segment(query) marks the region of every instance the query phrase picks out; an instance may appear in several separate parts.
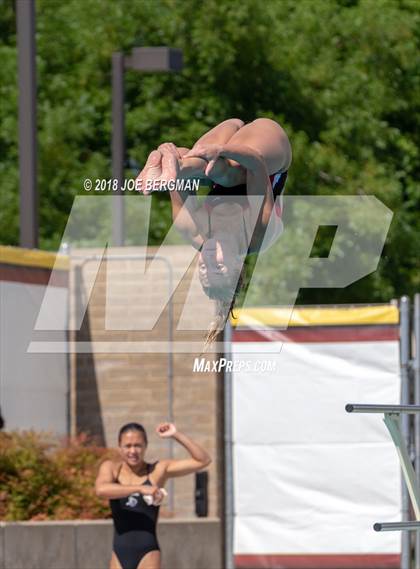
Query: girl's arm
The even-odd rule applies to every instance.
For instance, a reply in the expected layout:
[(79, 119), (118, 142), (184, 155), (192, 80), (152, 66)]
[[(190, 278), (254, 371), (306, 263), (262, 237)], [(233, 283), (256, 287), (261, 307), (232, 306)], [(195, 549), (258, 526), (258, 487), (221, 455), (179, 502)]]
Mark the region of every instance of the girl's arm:
[(196, 249), (200, 249), (204, 240), (200, 233), (197, 225), (193, 217), (192, 211), (195, 207), (189, 202), (195, 202), (195, 196), (187, 196), (188, 202), (183, 200), (183, 199), (176, 190), (170, 192), (170, 196), (172, 209), (172, 217), (174, 224), (177, 229)]
[[(247, 169), (247, 190), (248, 198), (253, 215), (255, 219), (255, 236), (257, 239), (257, 233), (263, 231), (268, 225), (274, 206), (274, 201), (271, 183), (265, 162), (262, 156), (253, 148), (240, 144), (230, 144), (222, 149), (221, 155), (228, 158), (232, 158)], [(264, 199), (261, 206), (258, 196), (263, 195)], [(254, 199), (257, 203), (251, 203)]]
[(263, 157), (253, 148), (244, 144), (232, 143), (228, 143), (224, 145), (216, 144), (197, 144), (189, 151), (184, 155), (183, 160), (195, 157), (205, 160), (207, 164), (205, 171), (206, 175), (210, 177), (213, 168), (219, 158), (225, 158), (235, 162), (247, 170), (255, 172), (262, 171), (267, 171)]
[[(221, 149), (220, 156), (233, 159), (242, 165), (247, 169), (247, 189), (248, 197), (255, 221), (255, 228), (254, 237), (257, 241), (263, 239), (273, 211), (274, 205), (274, 200), (271, 182), (264, 158), (253, 148), (249, 146), (232, 142)], [(283, 165), (287, 168), (290, 164), (290, 146), (286, 136), (283, 147), (284, 146), (282, 155), (283, 159)], [(258, 200), (258, 195), (264, 195), (262, 206)], [(257, 203), (251, 203), (254, 198)]]
[(183, 159), (184, 155), (188, 153), (190, 149), (185, 147), (178, 147), (171, 143), (164, 143), (157, 148), (164, 155), (168, 153), (174, 155), (178, 161), (177, 179), (208, 179), (205, 173), (207, 162), (201, 158), (195, 157)]
[[(206, 175), (206, 171), (208, 163), (205, 159), (194, 156), (186, 156), (191, 150), (185, 147), (177, 147), (172, 143), (164, 143), (157, 148), (163, 156), (169, 153), (174, 155), (178, 163), (177, 174), (176, 178), (181, 180), (191, 179), (210, 180), (216, 183), (226, 186), (233, 186), (244, 182), (244, 171), (239, 172), (240, 168), (231, 161), (226, 160), (222, 158), (218, 158), (212, 167), (211, 176)], [(167, 169), (163, 167), (163, 178), (165, 178), (165, 172)], [(200, 142), (197, 143), (200, 147)]]
[[(194, 213), (198, 207), (196, 196), (182, 191), (174, 190), (169, 192), (172, 210), (172, 217), (174, 224), (178, 231), (188, 239), (195, 248), (199, 249), (203, 243), (203, 239), (200, 234), (196, 223), (194, 219)], [(162, 162), (163, 168), (168, 174), (168, 180), (175, 179), (179, 179), (180, 165), (180, 156), (189, 149), (177, 148), (171, 143), (166, 143), (158, 148), (162, 155)], [(204, 163), (202, 159), (194, 159)]]
[(166, 477), (177, 477), (186, 475), (195, 472), (204, 468), (211, 463), (211, 459), (209, 455), (201, 446), (186, 435), (177, 431), (174, 425), (169, 423), (160, 424), (157, 430), (158, 434), (163, 438), (173, 438), (185, 448), (190, 454), (192, 458), (177, 460), (169, 460), (163, 461), (165, 465), (165, 471)]
[(268, 174), (266, 166), (263, 158), (256, 150), (249, 146), (237, 143), (228, 143), (225, 145), (221, 146), (219, 153), (218, 152), (219, 157), (234, 160), (248, 171), (255, 172), (255, 173), (262, 172)]
[(112, 461), (108, 460), (101, 464), (95, 483), (95, 492), (98, 497), (110, 499), (116, 499), (126, 497), (134, 493), (139, 493), (145, 495), (154, 495), (158, 490), (157, 486), (143, 485), (124, 485), (114, 482), (113, 466)]
[(202, 158), (193, 157), (184, 159), (183, 156), (191, 149), (184, 147), (177, 147), (181, 160), (180, 159), (179, 179), (207, 179), (209, 178), (205, 175), (205, 171), (207, 164)]

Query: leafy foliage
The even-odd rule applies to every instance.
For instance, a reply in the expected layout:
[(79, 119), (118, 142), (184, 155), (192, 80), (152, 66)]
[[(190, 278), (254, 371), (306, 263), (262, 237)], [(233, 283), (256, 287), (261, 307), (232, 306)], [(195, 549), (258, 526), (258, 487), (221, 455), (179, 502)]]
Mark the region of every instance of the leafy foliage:
[[(237, 116), (248, 122), (259, 116), (272, 117), (285, 126), (293, 145), (294, 157), (286, 191), (291, 195), (374, 194), (395, 213), (378, 271), (345, 289), (301, 290), (299, 302), (387, 301), (394, 296), (416, 292), (420, 283), (416, 265), (419, 242), (419, 168), (420, 77), (418, 64), (420, 17), (416, 0), (277, 0), (232, 2), (228, 0), (162, 0), (150, 1), (73, 0), (37, 0), (38, 137), (41, 247), (57, 249), (74, 197), (81, 192), (83, 178), (110, 178), (111, 89), (111, 53), (121, 50), (128, 52), (135, 45), (168, 45), (183, 49), (185, 69), (179, 74), (139, 74), (128, 70), (125, 75), (127, 155), (141, 166), (151, 149), (167, 139), (189, 147), (204, 131), (227, 117)], [(0, 243), (18, 244), (18, 202), (16, 44), (13, 2), (0, 0), (0, 26), (2, 70), (0, 77), (0, 186), (1, 190)], [(154, 201), (151, 243), (160, 243), (171, 222), (167, 196), (159, 196)], [(135, 208), (128, 208), (129, 243), (135, 243)], [(267, 295), (273, 283), (265, 283)], [(127, 178), (135, 174), (127, 168)]]
[(45, 434), (30, 432), (12, 432), (0, 434), (0, 519), (11, 521), (21, 520), (72, 519), (93, 519), (109, 517), (109, 508), (106, 502), (97, 498), (93, 490), (99, 462), (111, 452), (94, 445), (84, 434), (67, 441), (58, 441)]

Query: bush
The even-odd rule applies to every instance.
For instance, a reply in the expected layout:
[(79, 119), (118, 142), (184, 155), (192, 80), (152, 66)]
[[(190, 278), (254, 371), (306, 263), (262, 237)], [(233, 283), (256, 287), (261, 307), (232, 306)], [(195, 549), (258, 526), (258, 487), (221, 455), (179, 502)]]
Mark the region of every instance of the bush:
[(110, 451), (96, 445), (85, 435), (60, 441), (47, 433), (23, 432), (0, 433), (0, 519), (9, 521), (58, 519), (63, 520), (109, 518), (110, 513), (107, 501), (97, 498), (94, 492), (94, 483), (98, 467), (101, 461), (110, 456)]

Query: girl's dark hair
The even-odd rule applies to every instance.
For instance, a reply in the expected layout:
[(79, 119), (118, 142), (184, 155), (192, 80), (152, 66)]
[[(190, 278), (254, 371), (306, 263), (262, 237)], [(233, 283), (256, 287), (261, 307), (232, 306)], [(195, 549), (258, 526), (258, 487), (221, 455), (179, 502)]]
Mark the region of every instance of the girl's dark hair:
[(136, 431), (142, 434), (144, 438), (146, 445), (148, 444), (147, 436), (146, 431), (142, 425), (138, 423), (134, 422), (130, 422), (132, 423), (128, 423), (121, 427), (121, 428), (118, 435), (118, 443), (122, 442), (121, 441), (122, 436), (126, 433), (130, 431)]
[(233, 312), (237, 297), (244, 286), (245, 280), (246, 266), (244, 264), (240, 272), (232, 299), (232, 292), (225, 289), (217, 289), (208, 287), (204, 288), (205, 293), (212, 299), (216, 300), (216, 315), (214, 320), (210, 325), (205, 341), (204, 352), (213, 343), (230, 314), (234, 319), (235, 317)]

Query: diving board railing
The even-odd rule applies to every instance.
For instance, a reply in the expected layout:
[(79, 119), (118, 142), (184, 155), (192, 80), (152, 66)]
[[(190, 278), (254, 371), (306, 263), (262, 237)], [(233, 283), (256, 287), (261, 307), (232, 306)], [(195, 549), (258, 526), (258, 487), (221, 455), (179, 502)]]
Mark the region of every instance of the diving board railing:
[(394, 531), (407, 530), (411, 531), (420, 529), (420, 522), (416, 521), (410, 522), (401, 522), (379, 523), (375, 523), (373, 527), (375, 531)]
[(375, 531), (393, 531), (397, 530), (420, 531), (420, 489), (416, 479), (416, 474), (413, 467), (400, 425), (400, 414), (415, 414), (420, 413), (420, 405), (388, 405), (366, 404), (347, 404), (345, 408), (347, 412), (366, 413), (384, 413), (384, 422), (390, 434), (396, 448), (405, 482), (411, 501), (415, 515), (417, 521), (407, 521), (388, 523), (375, 523), (374, 526)]

